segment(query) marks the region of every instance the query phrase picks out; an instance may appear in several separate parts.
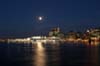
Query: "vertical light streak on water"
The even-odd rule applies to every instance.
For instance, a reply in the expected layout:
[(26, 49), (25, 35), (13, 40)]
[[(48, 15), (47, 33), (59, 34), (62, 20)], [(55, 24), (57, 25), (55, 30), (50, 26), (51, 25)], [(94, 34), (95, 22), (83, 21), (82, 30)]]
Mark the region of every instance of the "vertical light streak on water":
[(49, 52), (48, 57), (50, 57), (49, 62), (51, 62), (53, 63), (48, 65), (53, 66), (60, 66), (60, 51), (59, 44), (54, 44), (52, 45), (51, 43), (51, 50), (50, 48), (51, 52)]
[(97, 45), (96, 47), (96, 44), (91, 45), (93, 46), (88, 47), (87, 52), (87, 58), (88, 64), (87, 62), (86, 66), (98, 66), (99, 62), (98, 64), (99, 60), (98, 62), (99, 58), (99, 52), (98, 54), (99, 50), (98, 52), (99, 49)]
[(45, 48), (43, 47), (41, 42), (37, 42), (37, 45), (35, 50), (35, 54), (33, 60), (34, 58), (34, 66), (46, 66), (46, 59)]
[(91, 61), (93, 65), (98, 65), (98, 47), (96, 46), (92, 48), (91, 51), (91, 57), (90, 55), (91, 59), (90, 61)]

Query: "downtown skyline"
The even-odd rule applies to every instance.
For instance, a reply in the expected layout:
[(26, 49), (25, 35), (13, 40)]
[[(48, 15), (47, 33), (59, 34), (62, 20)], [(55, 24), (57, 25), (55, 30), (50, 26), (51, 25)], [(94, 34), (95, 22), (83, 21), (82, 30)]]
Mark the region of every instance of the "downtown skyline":
[[(80, 31), (85, 31), (87, 29), (98, 27), (100, 27), (100, 18), (99, 20), (100, 14), (100, 7), (99, 0), (67, 0), (35, 0), (8, 0), (10, 1), (6, 0), (4, 1), (0, 1), (0, 18), (0, 37), (9, 37), (14, 36), (12, 37), (29, 36), (34, 35), (47, 34), (50, 29), (55, 27), (59, 27), (61, 28), (63, 32), (67, 32), (71, 30)], [(38, 21), (36, 17), (43, 16), (43, 21)]]

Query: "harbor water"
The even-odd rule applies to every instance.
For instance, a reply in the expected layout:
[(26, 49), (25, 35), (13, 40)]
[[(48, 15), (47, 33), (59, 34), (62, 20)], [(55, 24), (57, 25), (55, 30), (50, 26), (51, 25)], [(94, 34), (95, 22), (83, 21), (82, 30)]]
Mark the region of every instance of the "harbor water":
[(77, 43), (73, 44), (75, 43), (60, 43), (54, 44), (50, 43), (46, 44), (39, 43), (35, 44), (24, 44), (20, 43), (22, 44), (16, 43), (0, 43), (0, 66), (100, 66), (100, 47), (99, 43), (98, 45), (89, 45)]

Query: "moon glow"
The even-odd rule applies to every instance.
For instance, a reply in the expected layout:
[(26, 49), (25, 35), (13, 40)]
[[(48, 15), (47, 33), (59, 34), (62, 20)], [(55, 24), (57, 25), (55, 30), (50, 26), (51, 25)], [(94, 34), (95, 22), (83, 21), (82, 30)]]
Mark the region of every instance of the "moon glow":
[(43, 20), (43, 17), (39, 16), (38, 19), (38, 20), (42, 21), (40, 20)]

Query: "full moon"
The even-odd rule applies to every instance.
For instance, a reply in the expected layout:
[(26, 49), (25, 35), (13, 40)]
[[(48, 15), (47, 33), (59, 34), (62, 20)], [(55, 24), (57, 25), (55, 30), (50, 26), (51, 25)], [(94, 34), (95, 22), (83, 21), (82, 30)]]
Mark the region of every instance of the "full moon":
[(39, 16), (38, 19), (38, 20), (42, 21), (40, 20), (43, 20), (43, 17)]

